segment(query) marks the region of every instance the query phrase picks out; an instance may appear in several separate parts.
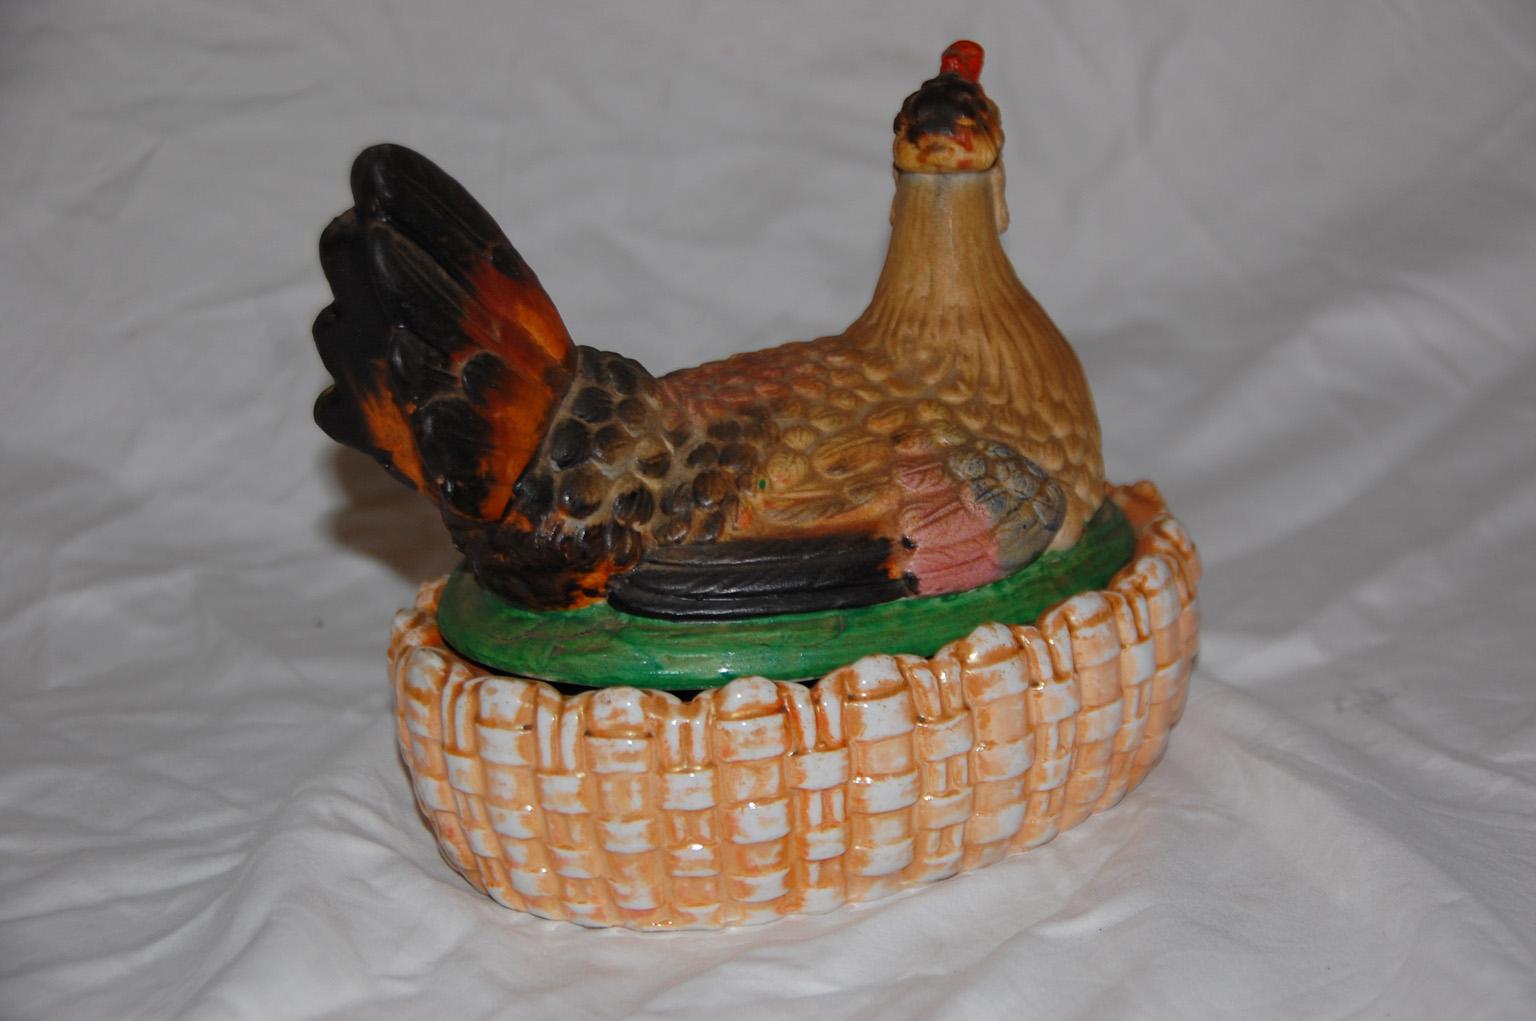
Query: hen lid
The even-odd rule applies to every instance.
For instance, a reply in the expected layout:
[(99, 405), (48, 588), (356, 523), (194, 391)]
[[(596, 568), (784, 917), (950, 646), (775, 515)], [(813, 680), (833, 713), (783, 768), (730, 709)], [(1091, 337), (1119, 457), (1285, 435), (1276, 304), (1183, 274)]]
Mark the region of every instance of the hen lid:
[(998, 110), (978, 83), (985, 53), (978, 43), (961, 39), (947, 48), (941, 58), (940, 73), (906, 98), (895, 120), (894, 163), (898, 171), (933, 174), (987, 171), (997, 163), (1004, 140)]

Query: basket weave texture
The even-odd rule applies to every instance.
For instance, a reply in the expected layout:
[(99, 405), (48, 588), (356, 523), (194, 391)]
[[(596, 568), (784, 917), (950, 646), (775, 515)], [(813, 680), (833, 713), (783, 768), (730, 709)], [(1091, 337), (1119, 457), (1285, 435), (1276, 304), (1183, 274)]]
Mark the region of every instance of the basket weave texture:
[(685, 701), (670, 693), (617, 686), (564, 695), (544, 682), (486, 673), (448, 649), (434, 624), (442, 579), (423, 585), (414, 608), (396, 615), (389, 657), (396, 696), (398, 739), (419, 806), (449, 864), (477, 888), (508, 907), (591, 926), (669, 929), (751, 924), (878, 897), (984, 865), (1041, 844), (1120, 800), (1160, 760), (1182, 711), (1198, 639), (1199, 556), (1151, 482), (1111, 489), (1138, 534), (1136, 556), (1103, 590), (1080, 593), (1051, 608), (1032, 625), (985, 624), (929, 657), (875, 655), (833, 671), (813, 684), (744, 677)]

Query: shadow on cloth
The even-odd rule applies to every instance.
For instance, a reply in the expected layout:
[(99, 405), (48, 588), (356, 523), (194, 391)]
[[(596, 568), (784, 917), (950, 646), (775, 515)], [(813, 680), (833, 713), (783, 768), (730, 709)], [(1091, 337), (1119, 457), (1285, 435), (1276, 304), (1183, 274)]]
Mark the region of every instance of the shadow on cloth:
[(344, 503), (326, 519), (326, 531), (343, 546), (379, 561), (395, 574), (415, 584), (449, 572), (460, 559), (432, 502), (396, 481), (366, 455), (339, 446), (325, 453), (323, 469), (334, 475), (344, 495)]

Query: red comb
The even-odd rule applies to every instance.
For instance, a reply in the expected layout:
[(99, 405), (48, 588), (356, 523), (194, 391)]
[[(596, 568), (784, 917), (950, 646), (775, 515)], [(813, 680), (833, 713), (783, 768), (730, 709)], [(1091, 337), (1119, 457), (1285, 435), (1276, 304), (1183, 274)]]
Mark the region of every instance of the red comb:
[(984, 50), (979, 44), (968, 40), (959, 40), (950, 45), (941, 55), (940, 73), (954, 73), (972, 82), (978, 81), (984, 61)]

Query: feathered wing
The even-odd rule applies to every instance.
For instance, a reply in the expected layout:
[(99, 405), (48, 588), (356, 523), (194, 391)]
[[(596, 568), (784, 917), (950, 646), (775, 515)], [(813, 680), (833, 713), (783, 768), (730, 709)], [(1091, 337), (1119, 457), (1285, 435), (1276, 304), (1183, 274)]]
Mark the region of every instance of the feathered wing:
[(744, 511), (723, 541), (653, 546), (628, 573), (611, 578), (609, 602), (630, 613), (674, 619), (726, 619), (866, 606), (911, 595), (960, 591), (993, 581), (1034, 560), (1049, 544), (1062, 522), (1066, 494), (1039, 466), (1003, 444), (948, 435), (949, 446), (938, 445), (925, 429), (909, 428), (893, 439), (853, 429), (826, 437), (805, 461), (803, 474), (776, 474), (772, 452), (745, 475)]
[(378, 145), (361, 153), (350, 176), (355, 206), (334, 220), (321, 237), (321, 260), (336, 300), (321, 313), (313, 329), (316, 346), (335, 383), (316, 401), (315, 420), (333, 439), (371, 454), (392, 473), (438, 501), (448, 519), (496, 523), (509, 511), (516, 481), (541, 442), (551, 411), (567, 388), (574, 359), (572, 342), (550, 298), (488, 213), (459, 184), (424, 157), (399, 145)]

